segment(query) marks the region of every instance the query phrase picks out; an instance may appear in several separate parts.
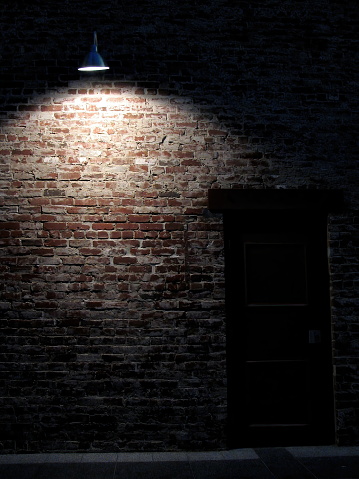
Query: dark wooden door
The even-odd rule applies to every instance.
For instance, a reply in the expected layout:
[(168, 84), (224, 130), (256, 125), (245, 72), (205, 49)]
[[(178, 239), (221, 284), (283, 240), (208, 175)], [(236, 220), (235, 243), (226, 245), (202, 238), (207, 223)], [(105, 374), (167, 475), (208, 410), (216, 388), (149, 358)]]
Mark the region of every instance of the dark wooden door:
[(228, 365), (229, 447), (325, 444), (334, 442), (333, 393), (333, 381), (331, 355), (331, 339), (326, 228), (326, 215), (295, 212), (269, 212), (253, 211), (249, 213), (233, 212), (225, 214), (226, 266), (226, 295), (228, 335)]

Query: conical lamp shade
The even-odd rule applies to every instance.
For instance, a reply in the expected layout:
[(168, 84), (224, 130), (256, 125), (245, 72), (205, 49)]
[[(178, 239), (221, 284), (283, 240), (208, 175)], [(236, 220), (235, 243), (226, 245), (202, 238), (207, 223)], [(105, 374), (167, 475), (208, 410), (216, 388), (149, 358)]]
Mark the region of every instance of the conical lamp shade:
[(97, 50), (97, 36), (95, 31), (94, 36), (94, 43), (92, 47), (90, 52), (86, 55), (81, 65), (77, 70), (84, 71), (96, 71), (105, 70), (109, 69), (109, 68)]

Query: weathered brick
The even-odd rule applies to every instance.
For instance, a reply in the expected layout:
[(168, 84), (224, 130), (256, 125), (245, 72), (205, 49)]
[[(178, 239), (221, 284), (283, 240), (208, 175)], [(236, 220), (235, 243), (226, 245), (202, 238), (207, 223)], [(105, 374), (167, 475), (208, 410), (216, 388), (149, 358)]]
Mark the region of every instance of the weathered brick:
[(153, 223), (141, 223), (140, 222), (139, 227), (142, 231), (148, 231), (153, 230), (160, 231), (164, 229), (164, 225), (163, 224)]
[(0, 229), (9, 230), (20, 230), (20, 223), (16, 222), (0, 222)]
[[(349, 54), (357, 49), (357, 3), (351, 0), (340, 6), (320, 0), (315, 9), (291, 0), (279, 7), (277, 2), (241, 2), (240, 6), (211, 1), (202, 5), (184, 0), (172, 6), (171, 15), (182, 21), (180, 34), (193, 40), (192, 52), (178, 35), (168, 35), (168, 10), (108, 0), (101, 13), (119, 24), (126, 18), (125, 30), (105, 27), (110, 69), (104, 76), (77, 73), (73, 51), (67, 48), (71, 23), (80, 9), (84, 20), (77, 38), (90, 29), (96, 2), (73, 0), (61, 11), (49, 1), (44, 11), (33, 2), (22, 8), (19, 2), (8, 3), (0, 19), (8, 71), (2, 79), (1, 138), (1, 244), (0, 395), (1, 451), (8, 452), (214, 449), (226, 447), (226, 361), (223, 216), (208, 211), (207, 189), (344, 189), (347, 209), (331, 214), (328, 224), (337, 440), (341, 444), (358, 444), (358, 397), (357, 259), (358, 253), (358, 137), (357, 56)], [(47, 42), (34, 40), (34, 18)], [(28, 38), (32, 56), (24, 54), (23, 36)], [(53, 51), (62, 51), (62, 58), (54, 59)], [(121, 57), (118, 46), (129, 53)], [(156, 34), (142, 25), (153, 25)]]
[(135, 257), (127, 256), (123, 256), (121, 257), (115, 257), (113, 258), (114, 264), (132, 264), (137, 262), (137, 258)]
[(44, 223), (44, 228), (50, 230), (66, 230), (67, 228), (67, 223), (57, 222), (46, 222), (48, 223)]
[(93, 229), (96, 230), (113, 230), (114, 228), (114, 224), (112, 223), (94, 223), (92, 226)]

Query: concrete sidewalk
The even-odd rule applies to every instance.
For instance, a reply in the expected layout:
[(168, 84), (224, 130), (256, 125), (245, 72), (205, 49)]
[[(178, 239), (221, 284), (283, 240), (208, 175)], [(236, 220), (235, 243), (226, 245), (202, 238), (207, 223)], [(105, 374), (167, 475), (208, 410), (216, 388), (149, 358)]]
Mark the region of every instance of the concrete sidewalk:
[(84, 453), (0, 455), (0, 479), (153, 479), (306, 479), (359, 479), (359, 447), (347, 447), (325, 446), (323, 447), (298, 447), (246, 449), (212, 452), (122, 453)]

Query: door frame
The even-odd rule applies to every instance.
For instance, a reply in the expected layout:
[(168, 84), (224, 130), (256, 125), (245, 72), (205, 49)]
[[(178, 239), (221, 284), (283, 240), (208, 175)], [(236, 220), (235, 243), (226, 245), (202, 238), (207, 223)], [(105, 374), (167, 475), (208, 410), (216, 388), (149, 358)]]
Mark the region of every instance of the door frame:
[[(234, 216), (238, 218), (260, 213), (265, 214), (270, 212), (275, 214), (280, 213), (291, 214), (294, 216), (301, 215), (316, 216), (323, 221), (325, 227), (327, 224), (327, 217), (328, 213), (342, 209), (343, 205), (343, 195), (341, 191), (335, 190), (236, 190), (221, 190), (217, 189), (208, 191), (209, 201), (209, 208), (212, 212), (224, 214), (224, 226), (226, 231), (226, 225)], [(231, 428), (229, 423), (228, 428), (228, 447), (248, 447), (245, 441), (243, 442), (233, 434), (233, 427)], [(228, 396), (228, 404), (229, 422), (237, 414), (233, 412), (233, 405)], [(227, 343), (227, 358), (230, 362), (232, 353)], [(331, 349), (327, 358), (331, 357), (331, 371), (333, 367), (333, 353)], [(230, 375), (231, 367), (229, 363), (227, 367), (229, 386), (231, 378)], [(230, 342), (229, 338), (230, 334), (231, 328), (227, 328), (228, 334), (227, 341)], [(328, 294), (329, 322), (330, 320), (330, 313), (329, 296)], [(333, 398), (332, 405), (334, 410), (334, 383), (333, 386)], [(332, 330), (332, 324), (330, 324), (328, 329)], [(333, 427), (334, 425), (334, 413), (333, 415)], [(226, 300), (226, 307), (229, 305)], [(294, 445), (292, 444), (281, 444), (284, 445)], [(227, 309), (227, 319), (229, 313)]]

